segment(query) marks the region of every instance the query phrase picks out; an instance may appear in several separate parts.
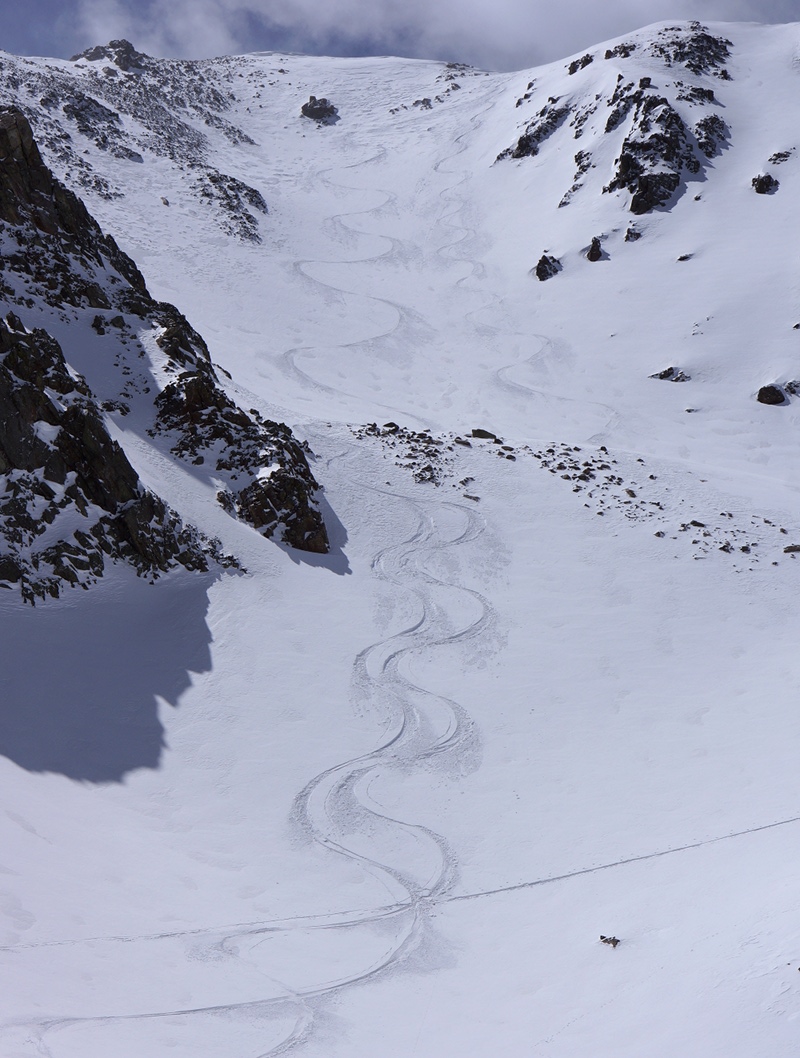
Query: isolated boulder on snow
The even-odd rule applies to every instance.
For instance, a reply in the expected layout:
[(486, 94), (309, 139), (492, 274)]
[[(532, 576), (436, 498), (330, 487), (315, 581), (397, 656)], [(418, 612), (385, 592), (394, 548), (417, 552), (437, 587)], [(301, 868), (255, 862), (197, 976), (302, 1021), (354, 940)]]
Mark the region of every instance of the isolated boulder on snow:
[(601, 243), (599, 237), (593, 237), (591, 241), (590, 247), (586, 254), (586, 259), (592, 262), (596, 262), (602, 259), (603, 253)]
[(561, 263), (557, 258), (544, 253), (535, 267), (534, 271), (537, 277), (540, 281), (544, 281), (554, 276), (563, 269)]
[(769, 405), (779, 405), (786, 402), (786, 396), (784, 391), (781, 387), (771, 384), (760, 388), (757, 395), (758, 402)]
[(319, 98), (311, 94), (308, 101), (301, 106), (301, 114), (306, 117), (311, 118), (320, 122), (330, 122), (336, 118), (338, 114), (337, 108), (327, 99), (323, 97)]
[(672, 366), (670, 366), (648, 377), (659, 380), (667, 380), (673, 382), (685, 382), (690, 380), (690, 376), (684, 372)]
[(752, 186), (757, 194), (771, 194), (778, 190), (779, 185), (779, 181), (769, 174), (760, 174), (753, 178), (751, 182)]

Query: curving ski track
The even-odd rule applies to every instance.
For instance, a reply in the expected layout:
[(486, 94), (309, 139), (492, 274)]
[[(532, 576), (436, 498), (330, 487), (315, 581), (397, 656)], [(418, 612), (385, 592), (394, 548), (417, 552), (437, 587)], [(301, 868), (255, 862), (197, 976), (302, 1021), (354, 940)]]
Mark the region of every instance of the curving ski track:
[[(414, 511), (416, 525), (409, 537), (378, 552), (370, 563), (375, 578), (409, 595), (418, 611), (414, 620), (399, 631), (366, 647), (354, 660), (353, 677), (357, 699), (365, 700), (387, 732), (376, 749), (334, 766), (312, 779), (296, 798), (293, 816), (296, 825), (320, 846), (347, 859), (383, 883), (387, 894), (386, 904), (349, 913), (134, 937), (113, 937), (17, 946), (13, 949), (101, 943), (135, 944), (198, 936), (205, 937), (208, 947), (249, 962), (260, 945), (281, 932), (346, 931), (381, 922), (395, 922), (394, 933), (384, 950), (347, 975), (290, 986), (271, 973), (260, 972), (269, 979), (271, 993), (262, 1000), (106, 1016), (45, 1018), (36, 1024), (6, 1025), (6, 1030), (34, 1031), (41, 1053), (55, 1057), (47, 1038), (69, 1029), (143, 1020), (186, 1018), (237, 1011), (286, 1017), (287, 1004), (293, 1010), (291, 1031), (258, 1058), (273, 1058), (301, 1044), (313, 1030), (315, 1014), (314, 1000), (351, 985), (367, 981), (401, 964), (407, 954), (415, 950), (427, 928), (430, 904), (446, 897), (456, 877), (456, 862), (445, 840), (427, 827), (391, 817), (377, 803), (370, 788), (389, 772), (405, 773), (416, 766), (455, 766), (472, 751), (475, 739), (473, 726), (459, 705), (416, 684), (406, 671), (409, 660), (426, 652), (456, 646), (482, 634), (493, 621), (488, 603), (478, 592), (443, 581), (428, 568), (440, 553), (471, 543), (485, 530), (482, 518), (474, 511), (453, 503), (402, 496), (360, 485)], [(375, 852), (363, 849), (365, 832)]]

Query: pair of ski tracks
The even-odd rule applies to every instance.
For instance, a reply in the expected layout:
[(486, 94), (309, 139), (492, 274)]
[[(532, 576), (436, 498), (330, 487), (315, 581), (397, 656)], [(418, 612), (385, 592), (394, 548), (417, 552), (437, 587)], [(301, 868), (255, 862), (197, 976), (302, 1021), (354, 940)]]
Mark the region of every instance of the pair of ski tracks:
[[(456, 648), (482, 635), (493, 623), (494, 615), (486, 599), (477, 591), (441, 580), (426, 568), (427, 562), (450, 550), (473, 542), (485, 531), (484, 519), (474, 510), (452, 501), (423, 501), (361, 483), (361, 487), (412, 510), (417, 524), (409, 537), (378, 552), (370, 563), (374, 577), (412, 598), (417, 614), (404, 629), (363, 649), (355, 659), (352, 675), (357, 697), (376, 712), (386, 732), (377, 748), (328, 769), (311, 780), (295, 799), (294, 824), (315, 843), (357, 865), (386, 889), (389, 899), (385, 905), (332, 915), (306, 916), (275, 922), (154, 934), (149, 936), (96, 938), (104, 942), (132, 943), (192, 937), (218, 938), (213, 946), (232, 955), (237, 941), (295, 931), (355, 929), (396, 919), (400, 924), (390, 944), (377, 960), (355, 973), (302, 989), (292, 988), (265, 972), (281, 994), (260, 1000), (166, 1011), (90, 1017), (61, 1017), (40, 1021), (35, 1027), (40, 1053), (55, 1058), (44, 1040), (47, 1034), (74, 1027), (216, 1014), (296, 1010), (291, 1033), (258, 1058), (277, 1058), (306, 1040), (313, 1033), (315, 1000), (374, 978), (401, 963), (418, 946), (425, 933), (432, 906), (446, 899), (456, 877), (456, 861), (445, 839), (427, 827), (398, 820), (386, 814), (371, 797), (370, 785), (389, 770), (405, 774), (418, 767), (437, 768), (441, 763), (458, 769), (459, 759), (470, 753), (476, 742), (474, 727), (461, 706), (414, 683), (402, 670), (407, 659), (437, 649)], [(396, 857), (364, 852), (363, 833), (376, 832), (390, 843), (412, 843), (422, 851), (421, 864), (408, 866)], [(447, 612), (448, 598), (473, 612), (469, 619), (453, 619)], [(451, 537), (436, 524), (440, 521), (462, 520), (461, 530)], [(74, 945), (90, 941), (56, 942), (30, 947)]]

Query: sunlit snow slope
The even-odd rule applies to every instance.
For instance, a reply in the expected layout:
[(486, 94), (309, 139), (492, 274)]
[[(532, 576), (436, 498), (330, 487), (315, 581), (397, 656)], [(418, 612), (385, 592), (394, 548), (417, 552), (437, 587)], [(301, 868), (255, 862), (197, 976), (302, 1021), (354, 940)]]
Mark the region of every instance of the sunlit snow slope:
[[(44, 137), (41, 150), (143, 272), (154, 297), (176, 303), (230, 375), (229, 392), (244, 407), (288, 422), (315, 453), (314, 474), (324, 487), (331, 556), (301, 554), (265, 540), (212, 505), (196, 481), (110, 414), (109, 424), (143, 480), (190, 522), (219, 539), (248, 571), (217, 576), (174, 572), (152, 587), (121, 568), (90, 590), (31, 609), (4, 591), (0, 600), (0, 959), (2, 1053), (12, 1058), (787, 1058), (797, 1052), (800, 999), (800, 714), (797, 707), (800, 323), (795, 237), (800, 229), (800, 26), (708, 26), (708, 36), (726, 42), (724, 59), (704, 64), (688, 46), (704, 29), (665, 23), (566, 61), (511, 76), (399, 59), (324, 59), (274, 54), (121, 68), (108, 55), (76, 62), (3, 58), (1, 84)], [(613, 180), (627, 140), (660, 134), (661, 104), (643, 118), (636, 90), (663, 97), (687, 130), (682, 149), (699, 163), (664, 160), (671, 151), (660, 140), (646, 157), (654, 173), (678, 172), (678, 186), (660, 206), (632, 214), (630, 187), (604, 191)], [(86, 133), (60, 108), (70, 86), (118, 114)], [(199, 140), (161, 150), (158, 130), (176, 113)], [(697, 145), (698, 121), (717, 114), (728, 130), (709, 155)], [(339, 120), (323, 125), (299, 115), (308, 95), (327, 96)], [(208, 189), (209, 171), (233, 178), (227, 209)], [(537, 151), (499, 157), (534, 127)], [(544, 253), (562, 269), (541, 282), (533, 270)], [(241, 186), (257, 191), (269, 212), (248, 209)], [(782, 387), (782, 405), (756, 399), (760, 387)], [(116, 781), (97, 781), (97, 761), (113, 760)], [(753, 177), (770, 174), (778, 189), (758, 194)], [(47, 770), (53, 744), (71, 768)]]

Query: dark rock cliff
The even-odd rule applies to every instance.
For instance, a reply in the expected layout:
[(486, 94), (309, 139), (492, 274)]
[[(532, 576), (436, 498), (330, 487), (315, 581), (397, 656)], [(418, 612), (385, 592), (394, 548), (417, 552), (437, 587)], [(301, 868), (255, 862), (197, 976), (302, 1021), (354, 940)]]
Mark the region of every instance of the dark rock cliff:
[[(196, 474), (224, 482), (217, 499), (227, 511), (266, 534), (308, 551), (328, 552), (328, 539), (315, 497), (317, 486), (302, 447), (286, 426), (242, 411), (221, 387), (204, 341), (175, 307), (153, 300), (136, 265), (98, 225), (78, 197), (60, 184), (43, 162), (26, 117), (18, 109), (0, 109), (0, 297), (16, 310), (0, 321), (0, 586), (18, 585), (26, 599), (58, 594), (64, 583), (87, 586), (103, 572), (105, 559), (126, 560), (143, 573), (156, 574), (179, 563), (191, 569), (207, 569), (210, 561), (223, 561), (216, 544), (184, 524), (165, 502), (143, 488), (134, 467), (107, 430), (105, 413), (127, 415), (134, 407), (155, 441), (163, 436), (172, 454), (192, 465)], [(55, 316), (75, 334), (75, 343), (102, 343), (85, 360), (98, 371), (84, 378), (68, 363), (60, 344), (40, 324)], [(151, 364), (142, 337), (153, 334), (166, 363)], [(107, 388), (99, 397), (93, 390), (96, 384)], [(107, 393), (117, 375), (117, 393)]]

